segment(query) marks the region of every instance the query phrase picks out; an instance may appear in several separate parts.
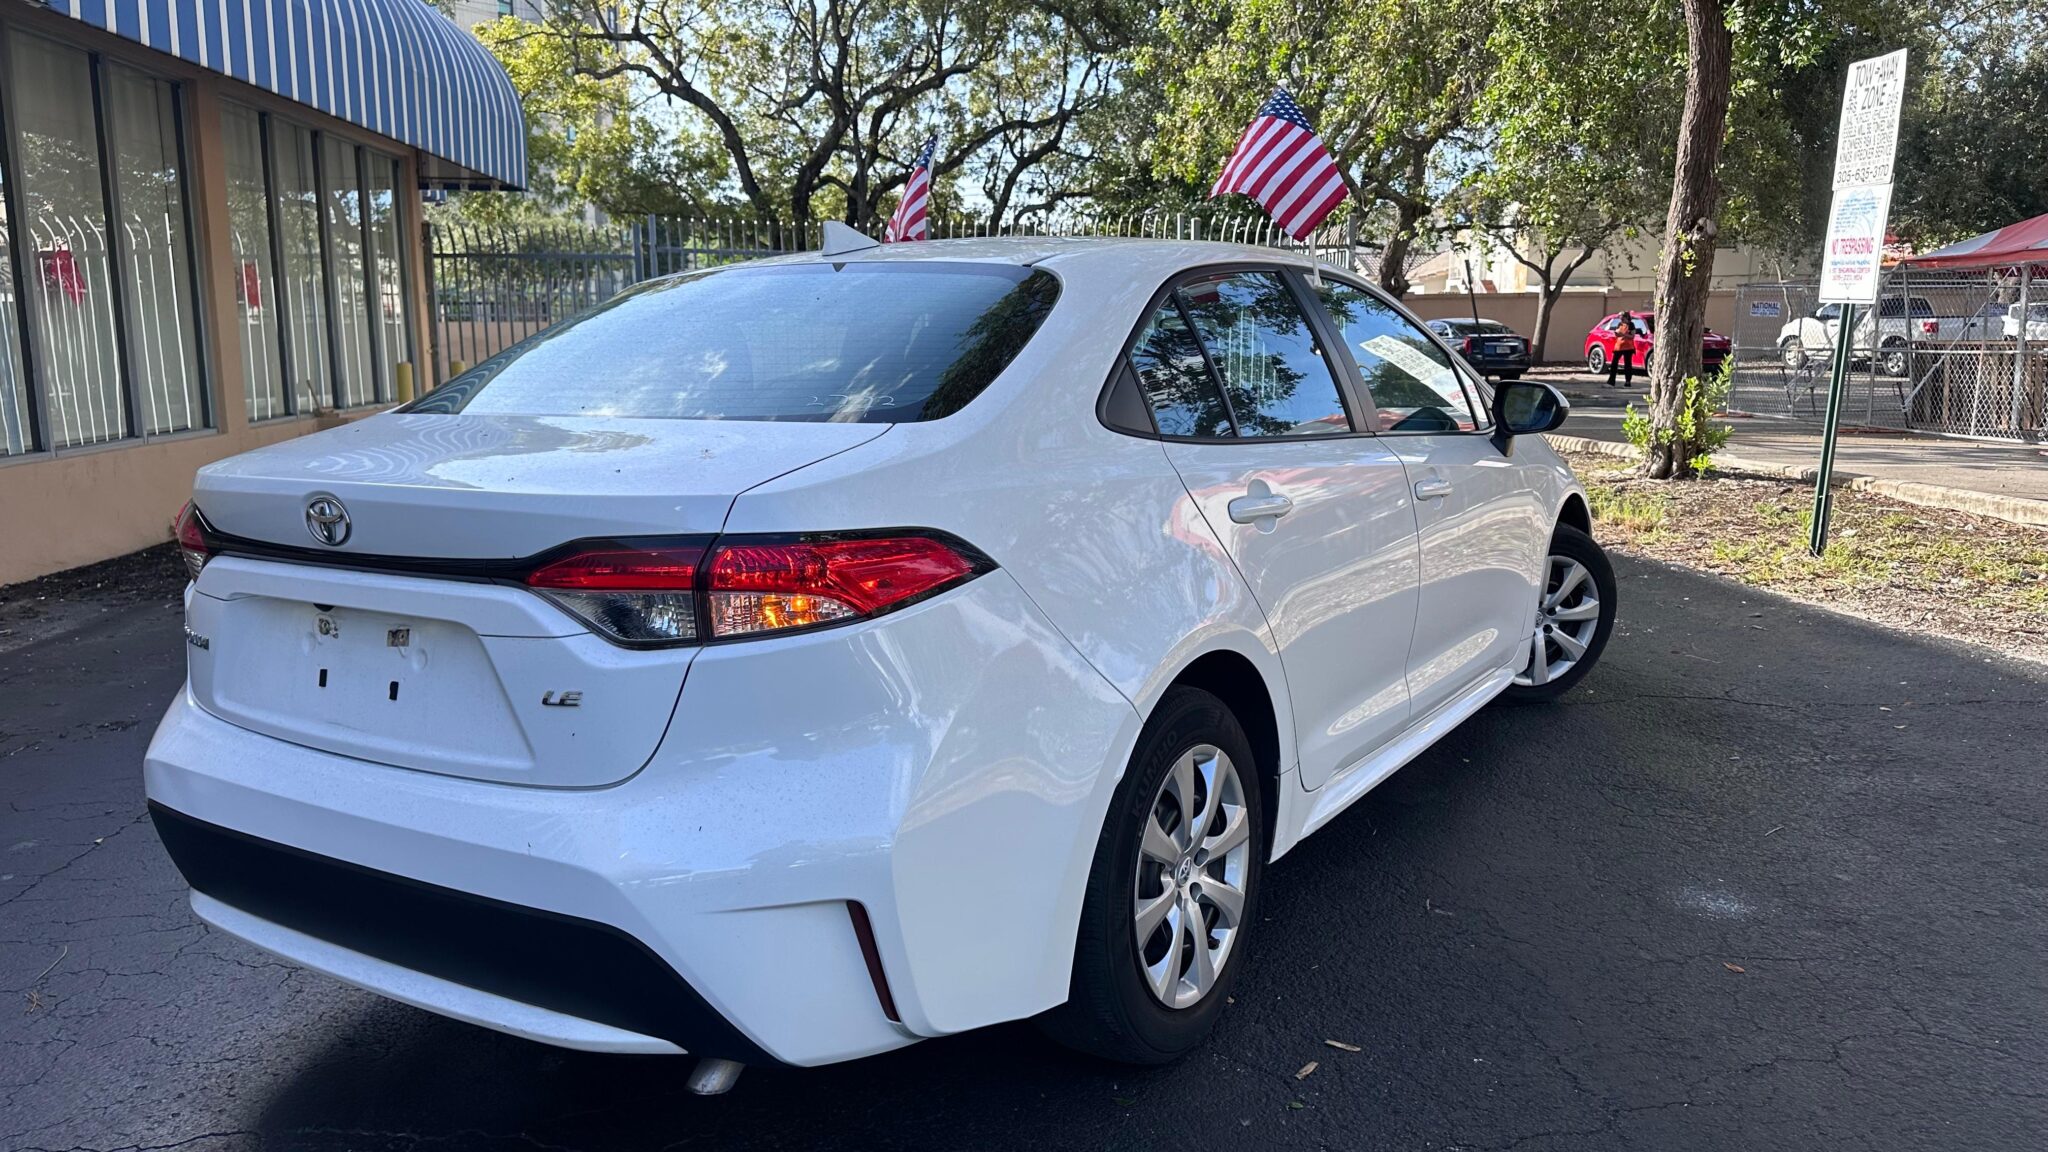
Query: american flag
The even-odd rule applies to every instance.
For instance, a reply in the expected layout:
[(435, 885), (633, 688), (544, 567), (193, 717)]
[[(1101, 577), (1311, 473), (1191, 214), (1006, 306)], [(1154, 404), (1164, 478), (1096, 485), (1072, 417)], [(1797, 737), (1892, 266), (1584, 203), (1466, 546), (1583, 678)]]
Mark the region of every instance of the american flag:
[(897, 242), (929, 239), (929, 208), (931, 167), (936, 146), (936, 134), (925, 142), (908, 176), (900, 203), (888, 223), (883, 242)]
[(1262, 206), (1281, 228), (1296, 239), (1304, 239), (1346, 198), (1347, 188), (1334, 157), (1316, 134), (1301, 109), (1284, 89), (1277, 89), (1248, 126), (1210, 193), (1212, 198), (1232, 193), (1245, 193)]

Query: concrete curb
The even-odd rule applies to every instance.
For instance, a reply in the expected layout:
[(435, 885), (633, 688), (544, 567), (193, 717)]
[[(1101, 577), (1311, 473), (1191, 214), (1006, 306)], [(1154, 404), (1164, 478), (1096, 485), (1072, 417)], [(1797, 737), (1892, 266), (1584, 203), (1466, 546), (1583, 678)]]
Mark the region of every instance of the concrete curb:
[[(1872, 493), (1915, 505), (1959, 511), (2033, 527), (2048, 527), (2048, 501), (1873, 476), (1837, 468), (1832, 477), (1832, 485)], [(1717, 471), (1765, 476), (1810, 483), (1817, 478), (1818, 467), (1782, 465), (1758, 461), (1718, 452), (1713, 459)], [(1631, 445), (1570, 435), (1546, 434), (1546, 438), (1557, 450), (1598, 454), (1634, 461), (1639, 455)]]

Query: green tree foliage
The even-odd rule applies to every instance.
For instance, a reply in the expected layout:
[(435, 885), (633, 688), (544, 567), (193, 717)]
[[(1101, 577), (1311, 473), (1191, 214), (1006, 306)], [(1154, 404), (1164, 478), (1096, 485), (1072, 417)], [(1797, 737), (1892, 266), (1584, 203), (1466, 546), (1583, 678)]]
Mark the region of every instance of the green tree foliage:
[(1161, 10), (1157, 31), (1136, 54), (1137, 82), (1157, 85), (1164, 99), (1154, 124), (1153, 163), (1159, 174), (1184, 185), (1207, 187), (1232, 151), (1243, 128), (1276, 86), (1286, 86), (1344, 169), (1354, 211), (1377, 213), (1373, 230), (1383, 239), (1381, 283), (1395, 293), (1405, 292), (1407, 255), (1432, 224), (1444, 166), (1466, 139), (1475, 106), (1493, 66), (1489, 47), (1495, 4), (1489, 0), (1454, 6), (1425, 0), (1365, 0), (1339, 5), (1310, 0), (1176, 0)]
[(885, 214), (924, 138), (939, 135), (933, 173), (940, 206), (955, 194), (947, 185), (963, 175), (996, 205), (1046, 198), (1052, 190), (1031, 178), (1037, 168), (1069, 158), (1074, 120), (1108, 100), (1120, 43), (1118, 8), (1083, 4), (1075, 16), (1053, 0), (957, 3), (952, 0), (744, 0), (711, 6), (697, 0), (562, 0), (552, 29), (566, 41), (581, 75), (626, 76), (667, 98), (718, 144), (739, 198), (763, 216), (811, 220), (833, 215), (865, 225)]
[(602, 61), (578, 59), (573, 40), (558, 25), (505, 18), (477, 27), (476, 34), (506, 69), (527, 116), (529, 167), (527, 197), (478, 194), (455, 197), (454, 210), (471, 222), (496, 223), (573, 214), (587, 204), (610, 216), (701, 214), (721, 206), (718, 192), (726, 177), (725, 158), (715, 145), (652, 116), (626, 76), (605, 68)]
[(1671, 134), (1669, 121), (1654, 111), (1672, 87), (1668, 53), (1656, 49), (1671, 36), (1668, 14), (1635, 6), (1586, 6), (1573, 0), (1537, 0), (1502, 6), (1489, 41), (1495, 69), (1474, 110), (1474, 132), (1480, 143), (1445, 199), (1449, 221), (1491, 242), (1533, 273), (1539, 293), (1532, 355), (1545, 358), (1551, 307), (1574, 272), (1620, 235), (1633, 234), (1658, 211)]
[(1956, 20), (1938, 20), (1921, 35), (1911, 67), (1917, 79), (1904, 108), (1890, 227), (1922, 251), (2048, 211), (2048, 47), (2048, 4), (2038, 0), (1993, 0)]

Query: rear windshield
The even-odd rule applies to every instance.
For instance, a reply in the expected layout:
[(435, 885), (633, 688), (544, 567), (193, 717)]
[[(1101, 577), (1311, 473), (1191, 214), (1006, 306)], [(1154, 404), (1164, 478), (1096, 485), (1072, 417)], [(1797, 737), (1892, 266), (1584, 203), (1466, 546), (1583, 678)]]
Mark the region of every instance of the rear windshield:
[(1896, 297), (1885, 297), (1880, 304), (1880, 316), (1886, 318), (1896, 318), (1902, 315), (1908, 315), (1914, 318), (1927, 318), (1935, 316), (1935, 311), (1932, 305), (1926, 298), (1913, 297), (1903, 303)]
[(1449, 334), (1456, 336), (1485, 335), (1515, 335), (1512, 329), (1500, 323), (1492, 321), (1449, 320), (1440, 322)]
[(419, 412), (835, 422), (910, 422), (935, 419), (957, 411), (985, 389), (1033, 335), (1058, 296), (1058, 280), (1046, 271), (1002, 264), (877, 262), (873, 263), (742, 266), (657, 281), (636, 287), (577, 320), (549, 329), (470, 370), (405, 410)]

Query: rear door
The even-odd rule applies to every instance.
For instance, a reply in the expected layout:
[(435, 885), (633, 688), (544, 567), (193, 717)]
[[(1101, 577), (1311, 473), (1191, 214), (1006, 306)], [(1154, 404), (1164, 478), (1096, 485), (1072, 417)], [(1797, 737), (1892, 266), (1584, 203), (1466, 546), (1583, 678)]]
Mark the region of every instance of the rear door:
[(1260, 604), (1278, 645), (1295, 721), (1302, 783), (1311, 789), (1403, 730), (1409, 715), (1404, 662), (1418, 596), (1414, 514), (1401, 461), (1382, 441), (1355, 429), (1343, 390), (1304, 308), (1304, 287), (1290, 274), (1267, 268), (1197, 274), (1182, 281), (1154, 312), (1130, 355), (1150, 402), (1169, 458)]
[(1550, 530), (1549, 515), (1529, 466), (1493, 443), (1485, 386), (1459, 370), (1451, 353), (1385, 298), (1366, 288), (1327, 277), (1320, 296), (1376, 410), (1379, 442), (1400, 457), (1413, 493), (1419, 540), (1420, 591), (1408, 661), (1407, 684), (1415, 717), (1425, 716), (1477, 681), (1517, 661), (1532, 635), (1539, 573)]

